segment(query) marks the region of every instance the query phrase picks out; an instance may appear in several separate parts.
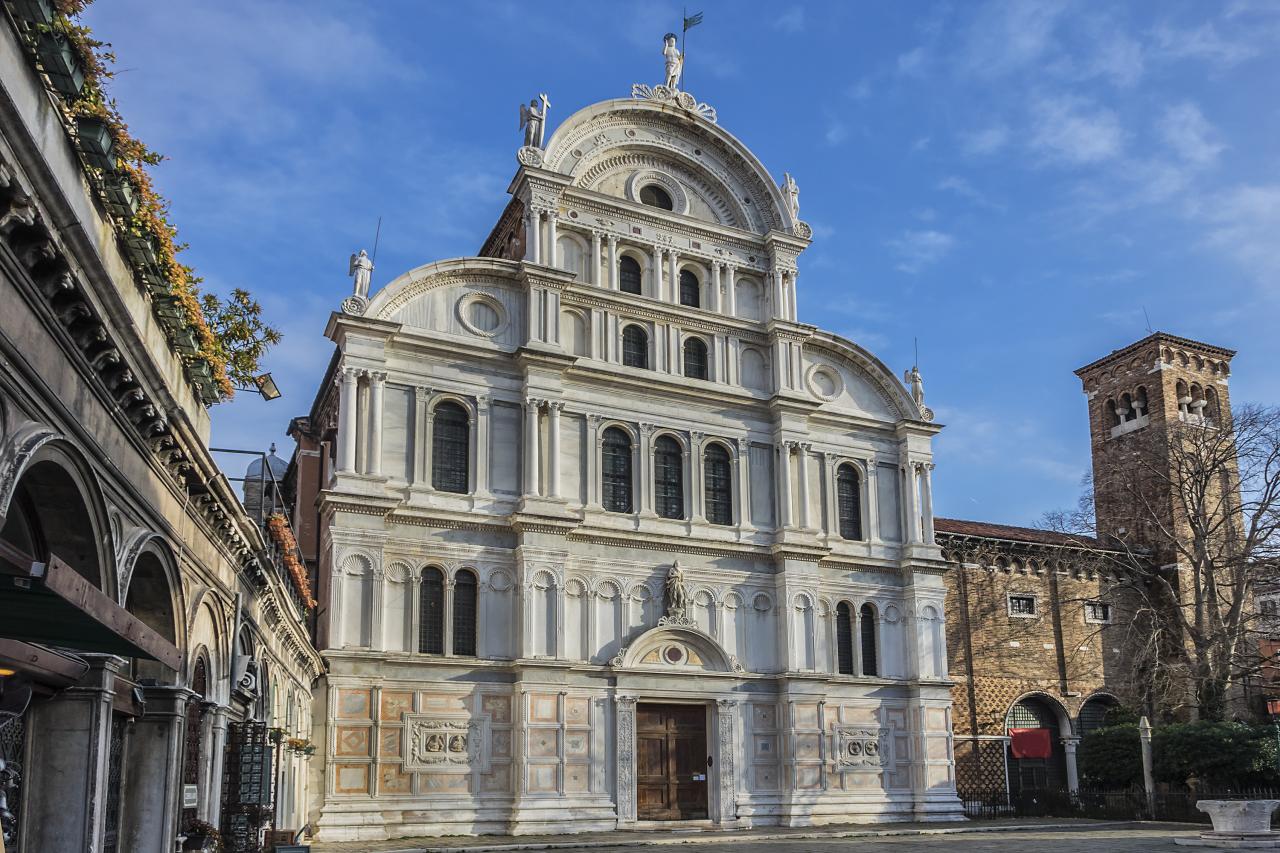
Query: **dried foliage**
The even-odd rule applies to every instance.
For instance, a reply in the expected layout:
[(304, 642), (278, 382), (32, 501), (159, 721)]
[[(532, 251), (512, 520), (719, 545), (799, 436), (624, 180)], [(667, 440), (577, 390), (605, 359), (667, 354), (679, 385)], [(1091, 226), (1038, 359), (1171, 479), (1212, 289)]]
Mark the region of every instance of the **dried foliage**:
[(1129, 613), (1126, 651), (1131, 657), (1134, 681), (1144, 690), (1147, 707), (1167, 717), (1190, 705), (1200, 719), (1221, 720), (1227, 713), (1229, 699), (1268, 662), (1259, 657), (1259, 617), (1254, 601), (1257, 591), (1276, 588), (1280, 546), (1280, 409), (1245, 405), (1218, 423), (1196, 418), (1155, 423), (1112, 440), (1105, 478), (1087, 491), (1076, 510), (1046, 515), (1046, 527), (1100, 537), (1096, 555), (1110, 563)]
[(308, 609), (313, 609), (317, 603), (314, 596), (306, 569), (299, 556), (299, 550), (295, 538), (287, 520), (282, 514), (276, 513), (266, 518), (269, 535), (281, 551), (282, 559), (296, 590)]

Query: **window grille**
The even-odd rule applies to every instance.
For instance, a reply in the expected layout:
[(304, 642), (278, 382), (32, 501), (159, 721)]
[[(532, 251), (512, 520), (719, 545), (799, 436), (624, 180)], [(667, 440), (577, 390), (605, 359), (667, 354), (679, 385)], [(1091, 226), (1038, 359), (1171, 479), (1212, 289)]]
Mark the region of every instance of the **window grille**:
[(611, 427), (605, 430), (602, 445), (602, 500), (605, 511), (628, 513), (632, 512), (632, 446), (630, 436), (619, 427)]
[(639, 196), (642, 204), (655, 207), (672, 212), (674, 206), (673, 201), (669, 193), (661, 187), (653, 184), (642, 186), (639, 192)]
[(1023, 699), (1011, 708), (1006, 719), (1006, 728), (1044, 728), (1057, 731), (1058, 727), (1056, 715), (1042, 702), (1035, 699)]
[(1089, 601), (1085, 603), (1086, 621), (1097, 623), (1109, 623), (1111, 620), (1111, 608), (1109, 603), (1100, 601)]
[(862, 663), (862, 674), (868, 676), (878, 676), (877, 644), (876, 637), (876, 614), (874, 608), (869, 604), (864, 604), (859, 610), (859, 622)]
[(436, 490), (455, 493), (467, 493), (469, 489), (469, 420), (467, 412), (457, 403), (445, 402), (436, 407), (433, 420), (432, 453), (432, 485)]
[(623, 332), (623, 365), (633, 367), (648, 368), (648, 337), (645, 331), (636, 325), (628, 325)]
[(619, 261), (619, 287), (622, 292), (638, 295), (642, 293), (642, 273), (640, 265), (633, 257), (623, 256)]
[(1034, 595), (1014, 595), (1010, 594), (1008, 598), (1008, 607), (1009, 615), (1014, 616), (1032, 616), (1036, 615), (1036, 600)]
[(654, 484), (656, 511), (660, 517), (674, 519), (684, 519), (683, 492), (683, 456), (681, 446), (671, 436), (662, 436), (656, 441), (654, 455)]
[(689, 338), (683, 343), (684, 373), (686, 377), (704, 380), (708, 378), (708, 368), (707, 347), (701, 339), (695, 338)]
[(720, 525), (732, 525), (732, 467), (730, 453), (721, 444), (713, 444), (708, 447), (704, 457), (706, 518), (710, 523)]
[(861, 517), (859, 476), (852, 465), (845, 464), (840, 467), (837, 474), (837, 505), (840, 537), (850, 540), (859, 540), (863, 539)]
[(1104, 727), (1106, 723), (1106, 716), (1112, 706), (1106, 699), (1092, 699), (1083, 704), (1079, 716), (1079, 727), (1081, 736), (1086, 735), (1095, 730)]
[(428, 654), (444, 654), (444, 578), (442, 572), (435, 568), (428, 568), (423, 571), (421, 587), (419, 638), (419, 651)]
[(455, 577), (453, 596), (453, 654), (461, 656), (475, 656), (477, 652), (477, 582), (475, 574), (467, 570), (460, 570)]
[(854, 675), (852, 616), (851, 606), (846, 602), (840, 602), (837, 606), (837, 653), (838, 673), (849, 675)]
[(679, 285), (680, 305), (695, 307), (700, 307), (700, 284), (695, 274), (688, 270), (682, 270), (679, 274)]

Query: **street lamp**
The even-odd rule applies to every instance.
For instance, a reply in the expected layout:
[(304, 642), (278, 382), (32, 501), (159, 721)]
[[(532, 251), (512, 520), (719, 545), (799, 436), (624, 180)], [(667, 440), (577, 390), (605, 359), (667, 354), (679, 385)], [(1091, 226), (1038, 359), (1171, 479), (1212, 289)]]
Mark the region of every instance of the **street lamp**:
[(1267, 700), (1267, 711), (1271, 718), (1276, 738), (1276, 747), (1277, 745), (1276, 760), (1277, 770), (1280, 771), (1280, 700), (1275, 699)]
[(235, 385), (236, 390), (243, 391), (249, 391), (260, 394), (267, 402), (283, 396), (275, 382), (270, 372), (268, 372), (252, 378), (252, 385)]

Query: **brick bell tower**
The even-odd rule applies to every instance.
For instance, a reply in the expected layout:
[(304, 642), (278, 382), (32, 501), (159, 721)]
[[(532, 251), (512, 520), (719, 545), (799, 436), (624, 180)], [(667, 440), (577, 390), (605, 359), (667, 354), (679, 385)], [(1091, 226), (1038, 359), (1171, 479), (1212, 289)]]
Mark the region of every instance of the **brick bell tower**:
[[(1116, 538), (1138, 546), (1162, 540), (1142, 528), (1151, 524), (1152, 515), (1165, 515), (1162, 522), (1172, 527), (1173, 503), (1155, 476), (1146, 476), (1140, 498), (1135, 495), (1135, 477), (1143, 476), (1133, 460), (1162, 425), (1174, 421), (1215, 426), (1231, 413), (1227, 380), (1234, 351), (1161, 332), (1157, 332), (1074, 371), (1081, 380), (1088, 401), (1097, 529), (1100, 538)], [(1166, 564), (1176, 559), (1157, 545), (1155, 557)], [(1135, 502), (1139, 499), (1151, 504), (1156, 511), (1137, 512)]]

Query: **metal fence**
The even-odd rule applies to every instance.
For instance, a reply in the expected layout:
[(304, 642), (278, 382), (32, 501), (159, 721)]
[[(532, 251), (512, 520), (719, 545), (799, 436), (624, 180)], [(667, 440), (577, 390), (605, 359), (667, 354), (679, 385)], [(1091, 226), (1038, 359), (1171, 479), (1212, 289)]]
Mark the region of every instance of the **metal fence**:
[(1115, 790), (1081, 790), (1075, 793), (1057, 789), (1033, 790), (1011, 793), (1002, 789), (985, 792), (967, 792), (962, 797), (965, 815), (973, 819), (990, 819), (1014, 817), (1075, 817), (1120, 820), (1155, 820), (1181, 822), (1209, 823), (1209, 816), (1196, 808), (1196, 801), (1211, 799), (1239, 800), (1280, 799), (1280, 788), (1250, 788), (1218, 789), (1200, 788), (1195, 790), (1171, 791), (1156, 791), (1150, 803), (1143, 789)]

